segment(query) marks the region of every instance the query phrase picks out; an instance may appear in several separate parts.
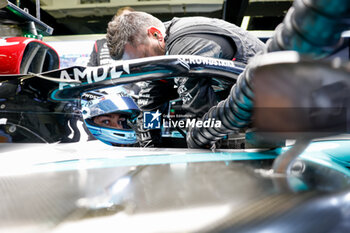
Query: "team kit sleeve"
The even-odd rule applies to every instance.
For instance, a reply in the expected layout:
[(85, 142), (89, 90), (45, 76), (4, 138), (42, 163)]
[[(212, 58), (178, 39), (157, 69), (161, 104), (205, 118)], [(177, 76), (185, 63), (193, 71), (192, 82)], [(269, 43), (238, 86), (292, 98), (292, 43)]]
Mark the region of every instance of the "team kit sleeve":
[[(169, 101), (176, 98), (181, 97), (183, 103), (182, 107), (190, 116), (199, 117), (209, 110), (210, 107), (217, 104), (217, 98), (212, 88), (210, 79), (204, 78), (193, 78), (189, 79), (185, 77), (181, 77), (174, 80), (165, 80), (144, 82), (139, 95), (138, 104), (142, 112), (147, 111), (156, 111), (158, 110), (164, 115), (168, 109)], [(217, 43), (203, 38), (193, 37), (184, 37), (174, 42), (169, 48), (168, 53), (171, 55), (181, 55), (185, 54), (190, 55), (197, 55), (220, 58), (222, 54), (221, 48)], [(157, 147), (161, 146), (161, 130), (157, 129), (145, 129), (143, 125), (144, 121), (142, 113), (138, 117), (137, 123), (138, 127), (137, 133), (140, 146), (145, 147)], [(177, 89), (174, 88), (176, 83)]]
[(97, 61), (98, 57), (97, 48), (97, 43), (96, 40), (93, 46), (92, 51), (90, 55), (89, 62), (88, 61), (87, 66), (98, 66), (98, 62)]
[[(176, 85), (178, 86), (177, 91), (183, 102), (182, 108), (190, 115), (194, 117), (200, 117), (204, 115), (212, 106), (216, 105), (218, 101), (214, 91), (211, 85), (211, 80), (208, 78), (190, 78), (183, 77), (175, 79)], [(196, 37), (186, 36), (180, 38), (173, 42), (171, 46), (169, 46), (169, 54), (176, 55), (197, 55), (216, 58), (221, 58), (222, 54), (221, 46), (213, 41), (204, 38)]]

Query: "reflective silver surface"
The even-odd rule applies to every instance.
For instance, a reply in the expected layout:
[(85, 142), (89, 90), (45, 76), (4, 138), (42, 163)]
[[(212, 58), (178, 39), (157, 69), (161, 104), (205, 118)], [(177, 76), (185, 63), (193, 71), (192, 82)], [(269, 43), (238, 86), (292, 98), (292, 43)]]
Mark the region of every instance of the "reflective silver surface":
[[(349, 184), (349, 176), (333, 169), (301, 158), (292, 168), (291, 176), (271, 174), (272, 159), (262, 159), (248, 160), (243, 158), (244, 153), (254, 156), (253, 151), (233, 150), (219, 151), (215, 153), (202, 150), (166, 149), (115, 148), (99, 143), (87, 143), (48, 145), (36, 144), (18, 145), (17, 150), (11, 150), (11, 144), (0, 157), (1, 168), (0, 175), (0, 232), (94, 232), (98, 231), (109, 232), (225, 232), (257, 232), (261, 230), (272, 232), (286, 232), (291, 229), (296, 229), (300, 232), (326, 232), (332, 227), (348, 229), (344, 221), (349, 210), (350, 197), (347, 191)], [(308, 218), (329, 219), (316, 224)], [(197, 159), (204, 155), (209, 156), (201, 161)], [(265, 152), (256, 154), (262, 158)], [(234, 157), (241, 158), (235, 161)]]

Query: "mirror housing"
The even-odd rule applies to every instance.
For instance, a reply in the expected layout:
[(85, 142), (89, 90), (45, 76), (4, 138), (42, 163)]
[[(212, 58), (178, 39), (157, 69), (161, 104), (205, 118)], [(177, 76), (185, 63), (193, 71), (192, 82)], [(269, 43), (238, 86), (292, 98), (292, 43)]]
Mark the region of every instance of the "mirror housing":
[[(333, 63), (321, 61), (317, 62), (300, 57), (294, 52), (277, 52), (264, 55), (260, 58), (266, 63), (256, 69), (253, 82), (255, 99), (254, 102), (253, 125), (261, 135), (272, 140), (281, 139), (310, 139), (340, 134), (348, 132), (349, 113), (350, 101), (350, 87), (349, 68), (335, 61)], [(291, 58), (290, 61), (279, 62), (277, 57)]]

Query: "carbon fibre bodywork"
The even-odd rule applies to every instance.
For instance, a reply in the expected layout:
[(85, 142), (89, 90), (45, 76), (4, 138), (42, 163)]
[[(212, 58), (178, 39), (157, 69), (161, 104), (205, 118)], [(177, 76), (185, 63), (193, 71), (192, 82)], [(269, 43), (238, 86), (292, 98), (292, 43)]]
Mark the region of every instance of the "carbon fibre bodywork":
[[(113, 148), (96, 141), (53, 145), (31, 144), (1, 144), (1, 165), (0, 188), (2, 195), (0, 229), (5, 232), (63, 232), (82, 231), (93, 232), (100, 229), (106, 232), (237, 232), (347, 232), (349, 228), (350, 192), (349, 188), (350, 176), (349, 165), (350, 157), (347, 152), (349, 145), (348, 139), (320, 141), (311, 144), (293, 165), (292, 173), (288, 175), (277, 175), (272, 173), (270, 169), (274, 158), (288, 148), (273, 150), (220, 150), (212, 153), (206, 150), (168, 149)], [(31, 155), (25, 159), (24, 153)]]

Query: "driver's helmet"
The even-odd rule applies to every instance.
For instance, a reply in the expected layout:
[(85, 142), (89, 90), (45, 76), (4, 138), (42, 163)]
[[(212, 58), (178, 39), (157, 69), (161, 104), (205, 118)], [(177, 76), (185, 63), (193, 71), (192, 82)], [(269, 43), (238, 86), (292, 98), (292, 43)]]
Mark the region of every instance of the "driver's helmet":
[(132, 145), (137, 142), (136, 134), (134, 128), (135, 122), (140, 110), (131, 97), (126, 94), (126, 92), (121, 92), (110, 94), (98, 92), (83, 93), (81, 104), (82, 106), (82, 113), (86, 126), (94, 137), (109, 145), (119, 146)]

